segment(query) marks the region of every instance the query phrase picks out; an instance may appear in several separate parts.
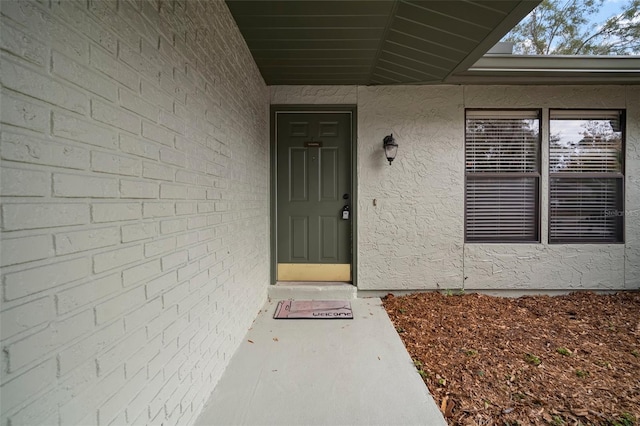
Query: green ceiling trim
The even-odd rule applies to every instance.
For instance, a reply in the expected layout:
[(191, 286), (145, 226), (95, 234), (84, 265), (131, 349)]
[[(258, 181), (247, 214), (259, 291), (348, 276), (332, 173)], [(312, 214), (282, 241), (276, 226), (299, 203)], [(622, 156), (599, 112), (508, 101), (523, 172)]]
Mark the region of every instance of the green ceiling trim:
[(466, 70), (541, 0), (228, 0), (227, 4), (265, 80), (268, 85), (292, 84), (296, 85), (341, 84), (361, 85), (438, 83), (462, 69)]
[(373, 80), (376, 70), (379, 59), (389, 32), (395, 18), (396, 12), (399, 4), (398, 0), (394, 0), (390, 12), (388, 16), (383, 35), (380, 39), (376, 53), (371, 64), (368, 81), (369, 83)]
[(504, 35), (510, 31), (514, 27), (530, 12), (541, 2), (537, 0), (523, 0), (513, 8), (511, 12), (478, 44), (476, 48), (447, 75), (449, 76), (468, 69), (477, 61), (490, 49), (500, 41)]

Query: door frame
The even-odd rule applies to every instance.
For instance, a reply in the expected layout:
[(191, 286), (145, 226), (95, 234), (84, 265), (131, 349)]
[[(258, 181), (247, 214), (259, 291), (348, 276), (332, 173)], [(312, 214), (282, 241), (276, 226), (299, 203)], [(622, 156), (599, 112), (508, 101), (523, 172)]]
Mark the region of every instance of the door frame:
[(351, 209), (351, 266), (351, 277), (353, 286), (357, 286), (357, 216), (358, 211), (357, 174), (357, 110), (356, 105), (285, 105), (277, 104), (270, 106), (270, 245), (271, 249), (270, 258), (270, 282), (274, 285), (277, 281), (277, 154), (277, 116), (281, 113), (349, 113), (351, 118)]

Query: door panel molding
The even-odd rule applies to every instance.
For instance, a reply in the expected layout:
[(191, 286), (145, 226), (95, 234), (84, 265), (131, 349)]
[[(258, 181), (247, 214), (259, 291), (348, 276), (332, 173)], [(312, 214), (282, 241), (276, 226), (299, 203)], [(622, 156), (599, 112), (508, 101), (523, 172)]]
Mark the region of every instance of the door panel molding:
[[(309, 185), (307, 178), (308, 162), (308, 158), (307, 151), (303, 148), (292, 147), (291, 146), (289, 156), (292, 161), (295, 157), (302, 156), (303, 169), (302, 174), (305, 178), (301, 181), (297, 181), (290, 179), (291, 184), (289, 187), (289, 201), (308, 201)], [(293, 168), (290, 164), (289, 169)]]
[(329, 231), (329, 227), (333, 238), (330, 242), (323, 238), (319, 241), (320, 247), (320, 259), (327, 263), (338, 263), (338, 252), (339, 248), (335, 242), (337, 242), (338, 226), (338, 220), (341, 220), (334, 216), (320, 216), (319, 221), (320, 235), (325, 236)]
[[(271, 283), (275, 284), (278, 280), (285, 280), (279, 277), (278, 252), (277, 241), (278, 234), (277, 211), (277, 196), (289, 197), (293, 188), (289, 188), (289, 194), (279, 194), (277, 186), (277, 149), (278, 114), (304, 114), (315, 113), (319, 114), (346, 113), (350, 115), (350, 129), (351, 161), (350, 165), (351, 185), (348, 202), (350, 206), (351, 236), (350, 251), (352, 264), (345, 264), (350, 268), (345, 268), (344, 264), (336, 263), (323, 264), (329, 266), (341, 265), (333, 268), (321, 268), (322, 264), (309, 268), (309, 263), (291, 264), (279, 264), (283, 265), (305, 265), (311, 277), (315, 276), (317, 281), (325, 281), (329, 279), (322, 279), (325, 270), (335, 276), (336, 272), (342, 278), (346, 277), (344, 270), (348, 270), (353, 284), (357, 285), (357, 160), (357, 111), (355, 105), (271, 105), (270, 134), (270, 149), (271, 183), (270, 187), (271, 213)], [(286, 132), (297, 136), (308, 135), (308, 125), (302, 120), (294, 122), (296, 128), (291, 128)], [(322, 132), (328, 136), (338, 133), (337, 127), (329, 120), (323, 120)], [(323, 261), (334, 262), (331, 256), (325, 258), (324, 254), (333, 250), (325, 250), (324, 241), (318, 241), (318, 247)], [(335, 197), (341, 199), (343, 194), (335, 192), (338, 188), (332, 188), (329, 192), (334, 192)], [(285, 269), (299, 272), (299, 267)], [(349, 277), (340, 281), (349, 281)], [(322, 184), (330, 184), (330, 182), (322, 182)], [(305, 197), (309, 195), (307, 189)], [(301, 196), (298, 191), (296, 195)]]
[(308, 249), (309, 245), (309, 222), (307, 217), (291, 217), (289, 220), (289, 234), (290, 238), (289, 245), (291, 258), (297, 260), (308, 261), (309, 257)]
[(321, 201), (326, 200), (336, 200), (339, 198), (338, 189), (338, 178), (337, 180), (338, 166), (337, 162), (338, 154), (336, 148), (320, 148), (319, 151), (320, 173), (320, 188), (319, 192)]

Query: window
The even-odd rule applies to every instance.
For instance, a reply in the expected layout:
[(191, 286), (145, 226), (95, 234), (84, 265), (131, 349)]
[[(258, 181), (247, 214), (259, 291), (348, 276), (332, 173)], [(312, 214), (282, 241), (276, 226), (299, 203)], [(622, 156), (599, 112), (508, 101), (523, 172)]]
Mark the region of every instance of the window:
[(550, 114), (549, 197), (549, 243), (591, 242), (623, 242), (623, 188), (624, 184), (623, 143), (623, 115), (621, 111), (594, 110), (551, 110)]
[(465, 241), (470, 242), (539, 242), (540, 126), (540, 114), (538, 110), (466, 110), (465, 162), (466, 166), (465, 203)]

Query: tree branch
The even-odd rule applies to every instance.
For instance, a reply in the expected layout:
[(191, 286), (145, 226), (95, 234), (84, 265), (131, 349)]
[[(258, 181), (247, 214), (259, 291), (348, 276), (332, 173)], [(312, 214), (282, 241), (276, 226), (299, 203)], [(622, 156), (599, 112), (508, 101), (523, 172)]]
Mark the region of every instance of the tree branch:
[(618, 26), (621, 16), (619, 15), (609, 19), (603, 26), (601, 30), (593, 34), (584, 40), (578, 47), (573, 54), (579, 54), (580, 52), (591, 40), (604, 34), (612, 28), (614, 24)]

